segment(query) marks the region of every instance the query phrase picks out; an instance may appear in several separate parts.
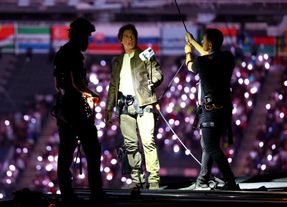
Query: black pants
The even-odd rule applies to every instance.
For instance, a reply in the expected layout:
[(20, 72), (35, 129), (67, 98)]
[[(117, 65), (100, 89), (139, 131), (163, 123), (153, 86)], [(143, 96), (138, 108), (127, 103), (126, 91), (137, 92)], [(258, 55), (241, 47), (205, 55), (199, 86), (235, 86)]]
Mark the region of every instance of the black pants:
[(57, 122), (59, 130), (60, 143), (59, 147), (58, 166), (58, 180), (61, 193), (63, 197), (69, 199), (70, 196), (73, 195), (72, 180), (72, 174), (70, 169), (73, 159), (73, 155), (75, 150), (77, 146), (77, 136), (80, 140), (87, 160), (88, 180), (89, 185), (91, 192), (96, 194), (98, 192), (102, 189), (102, 182), (100, 168), (101, 149), (100, 144), (98, 140), (97, 133), (97, 129), (94, 125), (93, 120), (84, 118), (86, 117), (82, 110), (83, 108), (80, 102), (74, 102), (72, 105), (70, 101), (70, 104), (63, 108), (63, 113), (65, 116), (65, 121), (58, 119)]
[(205, 111), (205, 109), (201, 115), (201, 129), (202, 135), (201, 139), (202, 153), (202, 160), (201, 164), (202, 164), (200, 172), (197, 181), (203, 183), (207, 183), (209, 179), (211, 174), (211, 169), (214, 162), (219, 169), (222, 175), (224, 180), (227, 184), (232, 186), (235, 185), (235, 178), (227, 159), (220, 146), (220, 141), (222, 137), (225, 133), (227, 129), (228, 124), (227, 122), (228, 118), (227, 113), (224, 109), (219, 109), (221, 110)]

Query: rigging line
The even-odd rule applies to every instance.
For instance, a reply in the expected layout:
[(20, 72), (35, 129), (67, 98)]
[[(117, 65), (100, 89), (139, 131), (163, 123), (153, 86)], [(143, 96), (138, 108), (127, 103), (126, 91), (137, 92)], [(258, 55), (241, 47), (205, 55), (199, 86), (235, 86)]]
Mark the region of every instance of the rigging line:
[(176, 77), (179, 72), (182, 68), (184, 64), (184, 62), (183, 62), (176, 72), (172, 79), (169, 83), (166, 89), (165, 90), (159, 98), (158, 100), (160, 101), (163, 97), (170, 87), (172, 83)]
[[(168, 122), (163, 115), (159, 109), (158, 110), (158, 111), (161, 116), (165, 122), (171, 130), (174, 135), (175, 135), (177, 139), (188, 152), (189, 155), (201, 166), (202, 166), (201, 162), (192, 154), (191, 150), (189, 150), (186, 146), (174, 131)], [(215, 176), (213, 176), (216, 181), (222, 183), (224, 183), (224, 181), (219, 178)]]
[(181, 18), (181, 20), (183, 24), (186, 31), (187, 33), (188, 31), (184, 22), (183, 17), (181, 13), (178, 5), (176, 0), (175, 1), (175, 2), (179, 15)]
[(188, 150), (189, 155), (191, 155), (194, 159), (201, 167), (202, 164), (201, 163), (191, 152), (182, 141), (175, 132), (170, 125), (163, 115), (159, 109), (158, 110), (158, 111), (161, 116), (172, 132), (176, 137), (185, 149)]

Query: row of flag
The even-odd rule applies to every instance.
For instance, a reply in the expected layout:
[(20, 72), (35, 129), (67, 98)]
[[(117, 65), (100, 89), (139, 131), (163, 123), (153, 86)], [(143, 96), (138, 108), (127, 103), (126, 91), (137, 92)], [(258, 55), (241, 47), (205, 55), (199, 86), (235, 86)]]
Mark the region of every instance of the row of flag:
[[(57, 51), (61, 45), (68, 41), (68, 25), (62, 24), (49, 26), (33, 25), (18, 25), (17, 23), (7, 24), (0, 24), (0, 47), (3, 52), (20, 54), (18, 53), (25, 53), (29, 48), (35, 53), (48, 53), (52, 50)], [(167, 55), (182, 55), (185, 42), (184, 35), (185, 31), (181, 24), (162, 24), (153, 26), (144, 24), (136, 25), (139, 33), (139, 46), (144, 49), (148, 47), (152, 47), (156, 54)], [(282, 37), (271, 37), (267, 35), (265, 31), (250, 32), (246, 30), (244, 34), (237, 28), (235, 27), (220, 26), (219, 28), (225, 36), (224, 45), (238, 45), (242, 48), (243, 52), (252, 52), (256, 48), (258, 52), (263, 52), (267, 53), (271, 56), (275, 55), (279, 39), (280, 41), (280, 50), (287, 51), (287, 33)], [(104, 55), (113, 54), (117, 54), (121, 52), (121, 46), (117, 38), (118, 29), (120, 28), (121, 24), (103, 24), (101, 25), (96, 25), (96, 32), (91, 36), (89, 47), (87, 52), (93, 54), (100, 54)], [(194, 25), (190, 27), (190, 31), (196, 39), (201, 38), (202, 30)]]

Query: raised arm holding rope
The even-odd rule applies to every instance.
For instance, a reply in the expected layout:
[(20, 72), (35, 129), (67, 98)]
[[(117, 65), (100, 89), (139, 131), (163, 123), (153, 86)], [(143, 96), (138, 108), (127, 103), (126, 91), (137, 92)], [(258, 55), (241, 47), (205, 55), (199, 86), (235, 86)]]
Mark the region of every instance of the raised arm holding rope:
[[(210, 190), (209, 181), (211, 174), (211, 169), (214, 162), (221, 172), (225, 184), (222, 189), (231, 190), (239, 190), (238, 184), (236, 185), (234, 175), (230, 167), (226, 157), (220, 147), (220, 138), (227, 133), (229, 133), (231, 120), (231, 94), (230, 87), (231, 77), (234, 66), (234, 59), (232, 54), (227, 51), (221, 51), (220, 49), (223, 42), (223, 35), (221, 31), (217, 29), (207, 29), (205, 32), (202, 43), (203, 43), (202, 50), (189, 33), (186, 33), (186, 43), (185, 47), (186, 59), (186, 65), (189, 71), (199, 75), (200, 83), (201, 95), (198, 100), (200, 109), (199, 112), (199, 125), (201, 132), (202, 160), (200, 173), (195, 183), (184, 190)], [(202, 56), (193, 57), (192, 49), (194, 46)]]

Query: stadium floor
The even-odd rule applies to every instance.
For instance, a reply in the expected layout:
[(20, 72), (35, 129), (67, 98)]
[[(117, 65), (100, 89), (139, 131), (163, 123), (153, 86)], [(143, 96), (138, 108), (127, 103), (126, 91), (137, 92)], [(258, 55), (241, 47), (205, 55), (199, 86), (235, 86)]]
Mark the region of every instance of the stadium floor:
[[(137, 207), (154, 206), (158, 207), (165, 206), (170, 206), (209, 207), (214, 204), (219, 205), (222, 207), (239, 207), (255, 205), (262, 207), (287, 206), (287, 182), (284, 181), (274, 182), (257, 182), (239, 183), (241, 190), (237, 191), (218, 190), (200, 191), (181, 190), (175, 189), (169, 189), (168, 186), (163, 186), (161, 190), (147, 190), (137, 191), (118, 189), (105, 189), (106, 196), (105, 199), (99, 200), (89, 200), (90, 191), (83, 188), (74, 189), (80, 199), (77, 203), (73, 203), (69, 206), (93, 207), (91, 206), (116, 207)], [(23, 207), (39, 207), (62, 207), (67, 206), (61, 203), (59, 195), (45, 194), (39, 192), (35, 192), (23, 189), (23, 190), (16, 192), (15, 197), (10, 200), (0, 202), (0, 207)]]

